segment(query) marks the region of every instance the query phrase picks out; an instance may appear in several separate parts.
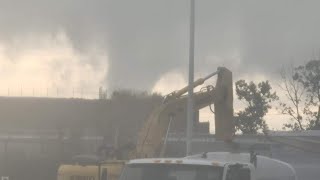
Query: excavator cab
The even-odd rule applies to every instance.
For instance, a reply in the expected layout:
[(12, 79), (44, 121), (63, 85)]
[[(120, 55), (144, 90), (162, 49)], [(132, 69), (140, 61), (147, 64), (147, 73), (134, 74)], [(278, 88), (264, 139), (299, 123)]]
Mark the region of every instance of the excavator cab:
[(58, 170), (58, 175), (57, 180), (81, 180), (85, 179), (90, 180), (117, 180), (120, 175), (122, 170), (125, 163), (124, 161), (111, 161), (109, 162), (105, 162), (99, 165), (76, 165), (72, 164), (69, 165), (65, 164), (60, 166)]

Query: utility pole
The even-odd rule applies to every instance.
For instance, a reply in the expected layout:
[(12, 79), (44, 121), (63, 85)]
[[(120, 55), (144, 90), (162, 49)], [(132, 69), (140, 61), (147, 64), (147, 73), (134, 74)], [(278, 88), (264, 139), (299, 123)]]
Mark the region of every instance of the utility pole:
[(190, 35), (189, 54), (189, 75), (188, 94), (187, 114), (187, 120), (186, 139), (186, 154), (189, 155), (191, 154), (192, 150), (191, 151), (192, 145), (192, 137), (194, 113), (193, 96), (193, 92), (194, 72), (194, 46), (195, 26), (195, 0), (190, 0)]

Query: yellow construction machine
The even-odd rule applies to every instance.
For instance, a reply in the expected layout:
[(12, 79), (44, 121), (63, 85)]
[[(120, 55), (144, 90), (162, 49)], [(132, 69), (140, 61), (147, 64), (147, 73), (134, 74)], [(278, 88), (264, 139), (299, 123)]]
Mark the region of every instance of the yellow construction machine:
[(116, 180), (118, 179), (120, 175), (125, 162), (121, 161), (113, 160), (114, 161), (109, 161), (101, 162), (90, 164), (65, 164), (60, 166), (58, 170), (58, 174), (57, 179), (60, 180)]
[[(102, 161), (97, 164), (85, 165), (79, 165), (75, 164), (71, 165), (61, 165), (58, 170), (58, 180), (103, 180), (107, 178), (112, 180), (117, 179), (125, 162), (130, 159), (143, 158), (147, 158), (163, 156), (166, 148), (166, 141), (171, 123), (180, 116), (180, 119), (186, 117), (187, 101), (187, 95), (183, 95), (188, 91), (188, 85), (180, 90), (175, 91), (164, 97), (163, 104), (154, 110), (144, 124), (138, 136), (137, 143), (134, 149), (128, 153), (120, 160), (112, 160)], [(208, 79), (216, 75), (217, 75), (216, 87), (210, 86), (204, 87), (198, 92), (194, 92), (194, 110), (196, 111), (212, 104), (214, 104), (215, 123), (215, 131), (216, 139), (224, 141), (232, 141), (234, 135), (233, 114), (233, 91), (232, 72), (223, 67), (219, 67), (217, 71), (205, 77), (199, 79), (192, 84), (193, 88), (201, 85)]]

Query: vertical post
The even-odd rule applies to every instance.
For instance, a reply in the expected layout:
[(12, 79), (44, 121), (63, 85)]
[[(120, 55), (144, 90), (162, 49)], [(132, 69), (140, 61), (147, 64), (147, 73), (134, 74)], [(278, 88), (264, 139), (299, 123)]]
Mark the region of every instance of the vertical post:
[(114, 148), (117, 149), (119, 148), (119, 124), (117, 124), (115, 129), (114, 144)]
[(8, 147), (9, 139), (6, 139), (4, 142), (4, 175), (7, 176), (9, 175), (8, 159)]
[(160, 153), (160, 157), (164, 157), (167, 147), (167, 143), (169, 134), (170, 132), (170, 128), (172, 121), (174, 117), (173, 113), (172, 115), (171, 113), (169, 116), (169, 122), (166, 134), (164, 141), (163, 146)]
[(99, 160), (98, 165), (98, 180), (101, 180), (101, 162)]
[(186, 155), (190, 155), (192, 151), (191, 149), (192, 141), (192, 135), (194, 111), (193, 104), (193, 85), (192, 87), (194, 80), (194, 46), (195, 26), (195, 0), (190, 0), (190, 36), (189, 55), (189, 75), (188, 94), (187, 114), (187, 121), (186, 140)]

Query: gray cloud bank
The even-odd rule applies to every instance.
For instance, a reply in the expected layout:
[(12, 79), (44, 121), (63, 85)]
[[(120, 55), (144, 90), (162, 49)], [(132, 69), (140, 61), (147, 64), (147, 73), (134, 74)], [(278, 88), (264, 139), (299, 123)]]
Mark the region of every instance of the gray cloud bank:
[[(25, 1), (9, 0), (0, 3), (0, 41), (10, 47), (9, 53), (17, 54), (24, 49), (14, 43), (26, 37), (41, 34), (54, 34), (59, 31), (64, 31), (71, 41), (73, 46), (80, 54), (85, 52), (93, 46), (106, 53), (108, 57), (108, 71), (105, 77), (104, 81), (109, 88), (122, 88), (151, 89), (156, 81), (165, 73), (174, 70), (178, 70), (185, 74), (187, 69), (188, 53), (189, 3), (185, 0), (89, 0), (55, 0), (31, 0)], [(319, 1), (278, 0), (266, 1), (245, 0), (241, 1), (225, 1), (197, 0), (196, 5), (196, 73), (203, 73), (211, 72), (222, 65), (234, 70), (236, 77), (254, 72), (273, 76), (279, 67), (292, 61), (298, 64), (309, 60), (314, 54), (318, 56), (320, 45), (320, 20)], [(97, 59), (90, 59), (84, 58), (92, 67), (101, 65)]]

